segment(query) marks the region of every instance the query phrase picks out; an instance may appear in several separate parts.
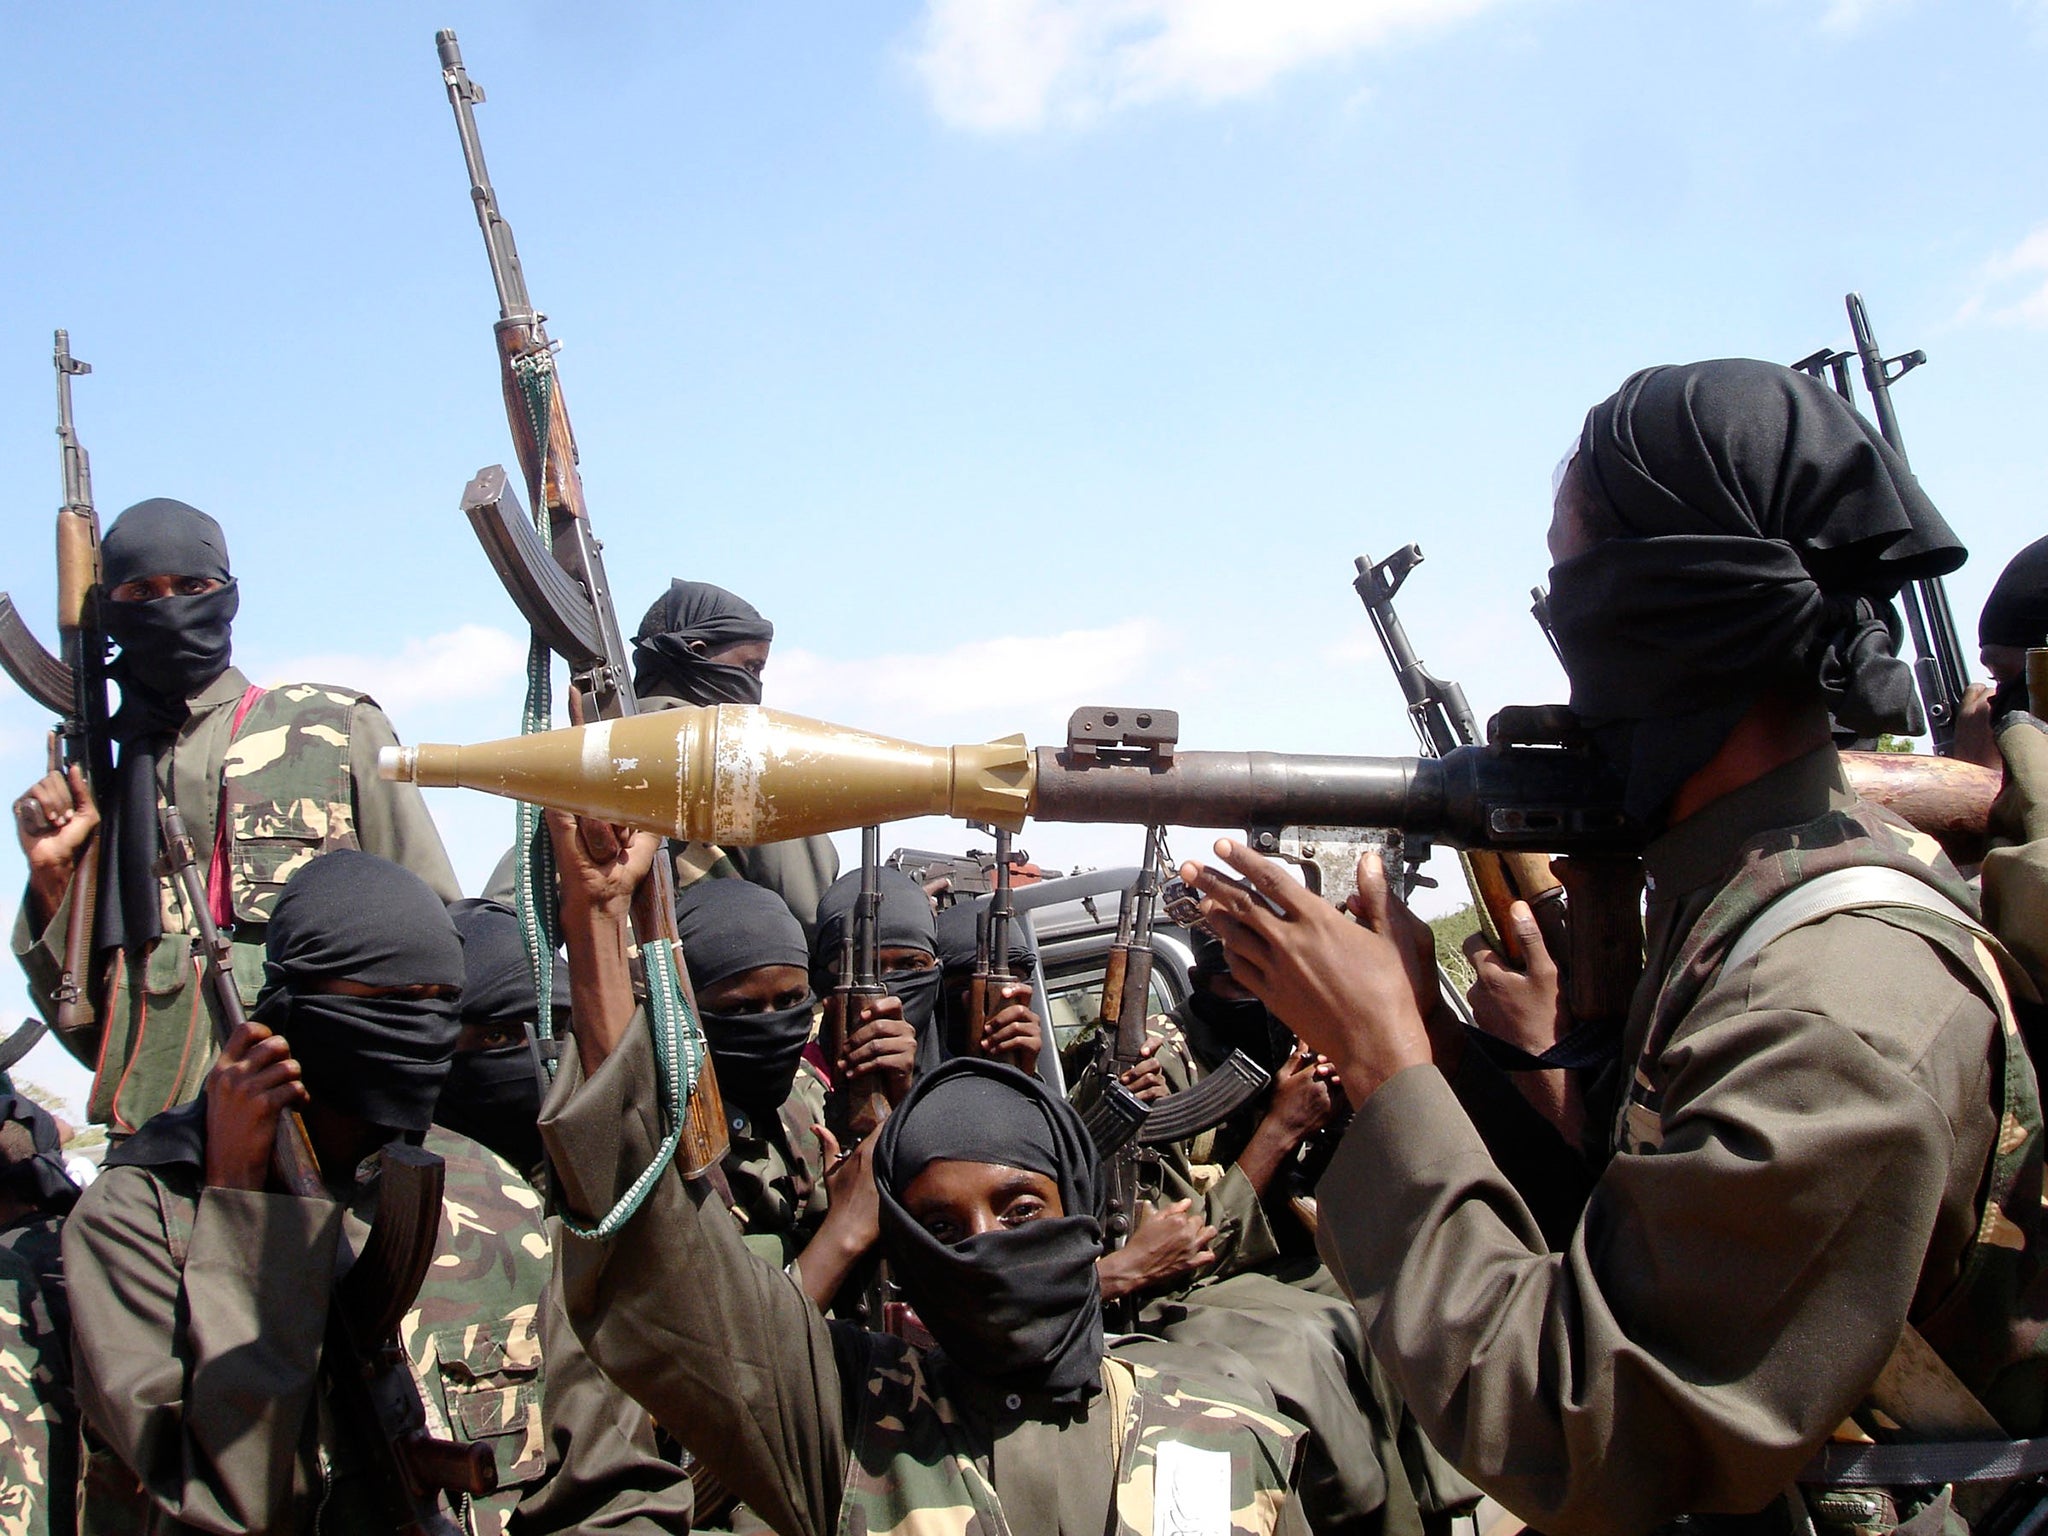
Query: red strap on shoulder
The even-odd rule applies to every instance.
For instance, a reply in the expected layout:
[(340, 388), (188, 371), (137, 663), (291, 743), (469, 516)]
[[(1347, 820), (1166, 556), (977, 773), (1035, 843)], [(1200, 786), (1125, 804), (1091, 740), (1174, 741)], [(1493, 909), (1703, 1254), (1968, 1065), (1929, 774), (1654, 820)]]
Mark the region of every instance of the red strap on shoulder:
[[(224, 930), (231, 929), (234, 921), (232, 894), (228, 869), (227, 848), (230, 841), (227, 786), (223, 777), (216, 820), (216, 832), (210, 865), (208, 883), (209, 902), (214, 922)], [(238, 736), (253, 705), (264, 695), (264, 688), (251, 684), (237, 703), (230, 727), (230, 744)]]

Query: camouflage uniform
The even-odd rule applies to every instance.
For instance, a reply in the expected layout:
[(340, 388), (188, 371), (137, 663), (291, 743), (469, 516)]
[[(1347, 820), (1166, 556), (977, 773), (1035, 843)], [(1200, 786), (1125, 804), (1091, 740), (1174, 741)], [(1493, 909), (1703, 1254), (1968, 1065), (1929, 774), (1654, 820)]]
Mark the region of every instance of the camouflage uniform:
[(1806, 1524), (1781, 1496), (1819, 1446), (1863, 1403), (1909, 1320), (2015, 1435), (2042, 1429), (2041, 1301), (2031, 1296), (2044, 1249), (2038, 1098), (2030, 1062), (2002, 1012), (2002, 986), (1968, 931), (1909, 906), (1841, 911), (1792, 929), (1733, 966), (1723, 964), (1735, 939), (1770, 897), (1834, 868), (1883, 865), (1969, 901), (1930, 841), (1856, 802), (1829, 747), (1795, 761), (1715, 801), (1646, 849), (1648, 964), (1622, 1042), (1628, 1088), (1614, 1122), (1612, 1151), (1565, 1249), (1553, 1251), (1435, 1070), (1402, 1071), (1361, 1108), (1321, 1189), (1322, 1250), (1365, 1317), (1371, 1342), (1436, 1442), (1478, 1483), (1547, 1533), (1640, 1531), (1680, 1514), (1722, 1513), (1726, 1529), (1768, 1531)]
[(33, 1213), (0, 1230), (0, 1250), (7, 1250), (25, 1262), (46, 1296), (60, 1336), (69, 1339), (70, 1317), (61, 1260), (61, 1237), (63, 1221), (61, 1217)]
[[(313, 1531), (370, 1529), (360, 1429), (339, 1420), (319, 1379), (322, 1341), (344, 1229), (359, 1247), (376, 1198), (368, 1180), (350, 1204), (203, 1186), (204, 1100), (166, 1115), (113, 1159), (67, 1222), (64, 1249), (79, 1343), (78, 1381), (87, 1416), (120, 1465), (98, 1469), (85, 1514), (93, 1529), (134, 1529), (134, 1510), (95, 1508), (93, 1491), (144, 1480), (144, 1492), (179, 1529)], [(593, 1485), (580, 1458), (553, 1466), (542, 1355), (550, 1250), (538, 1195), (496, 1154), (436, 1126), (424, 1140), (447, 1167), (437, 1254), (401, 1330), (433, 1434), (492, 1448), (501, 1491), (464, 1505), (463, 1524), (478, 1535), (537, 1527), (511, 1510), (550, 1476)], [(585, 1496), (556, 1528), (622, 1529), (616, 1520), (590, 1520), (605, 1499)], [(595, 1372), (572, 1369), (574, 1377), (604, 1392)], [(684, 1519), (641, 1529), (687, 1530)]]
[[(1194, 1517), (1176, 1530), (1263, 1533), (1298, 1519), (1290, 1488), (1295, 1427), (1278, 1417), (1177, 1393), (1166, 1381), (1132, 1374), (1132, 1393), (1120, 1393), (1121, 1366), (1107, 1367), (1111, 1390), (1066, 1413), (1012, 1395), (996, 1402), (966, 1373), (846, 1324), (826, 1322), (788, 1276), (749, 1253), (717, 1197), (672, 1175), (655, 1182), (642, 1209), (608, 1242), (564, 1238), (560, 1266), (567, 1312), (597, 1364), (668, 1426), (781, 1536), (862, 1536), (905, 1528), (999, 1536), (1098, 1536), (1140, 1512), (1161, 1455), (1191, 1468), (1178, 1490)], [(602, 1070), (586, 1083), (575, 1059), (565, 1061), (542, 1122), (565, 1210), (585, 1220), (609, 1206), (646, 1166), (661, 1137), (648, 1032), (637, 1024)], [(960, 1501), (955, 1490), (971, 1464), (977, 1500)], [(1142, 1450), (1129, 1445), (1134, 1412)]]
[[(358, 847), (411, 868), (447, 901), (461, 895), (437, 832), (415, 787), (380, 782), (375, 771), (379, 749), (396, 741), (388, 722), (371, 699), (350, 690), (300, 683), (262, 692), (251, 701), (248, 678), (231, 666), (193, 697), (173, 748), (158, 758), (159, 791), (179, 807), (203, 865), (224, 862), (233, 914), (234, 970), (246, 1003), (252, 1003), (262, 975), (264, 925), (283, 883), (302, 863), (331, 848)], [(91, 992), (97, 1011), (62, 1043), (95, 1073), (87, 1114), (117, 1135), (130, 1133), (152, 1115), (196, 1096), (216, 1051), (195, 963), (196, 934), (169, 879), (162, 881), (164, 936), (137, 965), (114, 953), (101, 958), (110, 971)], [(69, 914), (69, 896), (39, 933), (32, 930), (25, 901), (12, 942), (40, 1011), (53, 1021)]]
[(752, 1114), (730, 1099), (725, 1102), (731, 1141), (723, 1165), (734, 1200), (733, 1211), (750, 1250), (782, 1268), (794, 1261), (824, 1218), (828, 1203), (813, 1125), (825, 1123), (826, 1086), (813, 1065), (801, 1061), (791, 1091), (772, 1124), (757, 1124)]
[[(1263, 1536), (1277, 1528), (1289, 1491), (1299, 1427), (1282, 1417), (1196, 1394), (1179, 1381), (1148, 1366), (1111, 1357), (1104, 1362), (1105, 1431), (1117, 1437), (1111, 1452), (1114, 1519), (1106, 1526), (1113, 1536), (1154, 1536), (1156, 1499), (1163, 1490), (1169, 1503), (1193, 1504), (1193, 1528), (1238, 1536)], [(852, 1429), (839, 1536), (884, 1536), (921, 1530), (938, 1520), (945, 1529), (994, 1536), (1009, 1528), (978, 1434), (976, 1393), (941, 1354), (925, 1354), (888, 1335), (866, 1335), (868, 1356)], [(1186, 1465), (1217, 1480), (1202, 1489), (1185, 1486)]]
[(0, 1536), (64, 1536), (75, 1528), (74, 1495), (77, 1471), (77, 1433), (75, 1409), (70, 1391), (66, 1340), (26, 1259), (0, 1248), (0, 1468)]

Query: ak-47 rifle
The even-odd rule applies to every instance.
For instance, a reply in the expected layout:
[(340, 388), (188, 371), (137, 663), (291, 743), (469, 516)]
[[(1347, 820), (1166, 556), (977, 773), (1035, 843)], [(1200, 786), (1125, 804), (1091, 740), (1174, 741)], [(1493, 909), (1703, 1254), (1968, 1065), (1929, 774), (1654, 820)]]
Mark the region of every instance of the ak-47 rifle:
[[(1915, 676), (1936, 754), (1952, 756), (1958, 712), (1969, 683), (1968, 667), (1942, 577), (1934, 576), (1908, 582), (1900, 594), (1915, 650)], [(1853, 338), (1852, 352), (1823, 348), (1791, 366), (1829, 383), (1853, 407), (1856, 401), (1848, 365), (1858, 362), (1864, 386), (1881, 435), (1903, 461), (1907, 457), (1890, 387), (1928, 359), (1919, 349), (1887, 359), (1877, 345), (1860, 292), (1844, 296)]]
[(1155, 955), (1153, 937), (1162, 888), (1161, 868), (1165, 860), (1165, 828), (1158, 824), (1147, 826), (1144, 857), (1134, 882), (1123, 895), (1116, 936), (1106, 961), (1095, 1059), (1082, 1087), (1084, 1122), (1110, 1177), (1105, 1233), (1112, 1248), (1130, 1236), (1142, 1163), (1152, 1160), (1147, 1149), (1184, 1141), (1223, 1122), (1270, 1084), (1270, 1073), (1239, 1050), (1198, 1082), (1149, 1105), (1136, 1098), (1122, 1083), (1123, 1074), (1142, 1060), (1148, 1037)]
[[(71, 356), (67, 331), (57, 330), (54, 340), (63, 500), (57, 520), (58, 625), (61, 656), (52, 656), (37, 642), (7, 596), (0, 593), (0, 664), (30, 696), (60, 715), (61, 760), (52, 767), (80, 767), (94, 795), (102, 803), (113, 772), (107, 731), (106, 640), (99, 618), (100, 588), (99, 525), (92, 497), (89, 458), (78, 439), (73, 420), (71, 379), (90, 372), (90, 365)], [(81, 1025), (88, 1006), (93, 934), (98, 900), (97, 835), (77, 851), (63, 955), (63, 968), (55, 993), (55, 1028), (66, 1035)]]
[[(1641, 970), (1640, 871), (1634, 858), (1596, 855), (1566, 858), (1555, 875), (1547, 851), (1464, 849), (1458, 853), (1481, 931), (1491, 946), (1519, 966), (1527, 961), (1508, 916), (1517, 899), (1530, 906), (1546, 949), (1559, 966), (1568, 1013), (1588, 1035), (1560, 1048), (1563, 1059), (1576, 1065), (1581, 1053), (1604, 1050), (1610, 1033), (1624, 1018)], [(1436, 677), (1418, 660), (1392, 603), (1397, 592), (1423, 556), (1412, 543), (1376, 565), (1360, 555), (1354, 586), (1369, 615), (1409, 706), (1408, 712), (1424, 757), (1442, 759), (1459, 748), (1479, 745), (1476, 720), (1459, 684)], [(1532, 588), (1532, 614), (1555, 651), (1546, 592)]]
[[(532, 503), (548, 528), (546, 543), (498, 465), (481, 470), (465, 491), (462, 505), (494, 568), (538, 639), (567, 662), (585, 722), (607, 721), (639, 713), (629, 658), (581, 484), (575, 440), (555, 370), (555, 346), (529, 296), (511, 229), (499, 212), (473, 115), (484, 94), (466, 73), (454, 32), (443, 29), (436, 38), (446, 91), (453, 110), (501, 312), (495, 328), (504, 394), (516, 452)], [(686, 1177), (712, 1176), (729, 1143), (722, 1104), (709, 1055), (703, 1052), (684, 1114), (679, 1149)], [(667, 858), (659, 858), (648, 883), (649, 902), (635, 911), (634, 927), (644, 957), (658, 945), (667, 945), (676, 984), (695, 1009), (677, 941), (674, 872)]]
[[(1420, 547), (1411, 543), (1377, 564), (1364, 554), (1356, 558), (1354, 588), (1365, 608), (1405, 698), (1410, 721), (1423, 754), (1436, 759), (1479, 740), (1476, 720), (1459, 683), (1435, 676), (1417, 657), (1394, 606), (1394, 597), (1423, 557)], [(1552, 955), (1565, 953), (1563, 889), (1542, 853), (1463, 851), (1457, 856), (1473, 898), (1475, 915), (1489, 944), (1519, 965), (1525, 958), (1507, 918), (1510, 905), (1520, 899), (1532, 908)], [(1413, 846), (1404, 842), (1404, 852), (1417, 863)]]
[(986, 1055), (984, 1036), (990, 1019), (1005, 1007), (1000, 991), (1013, 977), (1010, 961), (1010, 939), (1016, 921), (1010, 832), (995, 828), (995, 850), (992, 888), (987, 906), (977, 913), (976, 958), (968, 988), (965, 1048), (968, 1055)]
[[(863, 1001), (888, 995), (879, 973), (879, 911), (882, 901), (878, 883), (880, 826), (867, 826), (861, 830), (862, 859), (859, 890), (848, 932), (842, 943), (834, 1022), (827, 1044), (829, 1056), (835, 1063), (846, 1055), (848, 1040), (859, 1024)], [(886, 1117), (890, 1105), (872, 1076), (837, 1087), (832, 1097), (834, 1132), (842, 1147), (850, 1149), (873, 1132)]]
[[(444, 1492), (480, 1497), (496, 1491), (497, 1463), (488, 1446), (441, 1440), (430, 1433), (413, 1369), (398, 1332), (431, 1264), (438, 1238), (445, 1170), (440, 1156), (396, 1141), (383, 1148), (375, 1214), (366, 1244), (340, 1281), (328, 1321), (322, 1368), (345, 1422), (361, 1435), (374, 1465), (371, 1483), (380, 1502), (380, 1523), (399, 1536), (457, 1536), (461, 1528), (439, 1497)], [(218, 1046), (224, 1046), (246, 1017), (232, 970), (232, 941), (219, 930), (190, 836), (176, 807), (166, 803), (160, 811), (164, 862), (199, 933), (204, 981)], [(303, 1118), (289, 1109), (279, 1116), (272, 1156), (272, 1174), (286, 1191), (301, 1198), (330, 1199)]]
[[(995, 855), (971, 848), (962, 854), (898, 847), (885, 861), (920, 885), (928, 887), (942, 879), (947, 882), (943, 890), (930, 893), (941, 908), (993, 892), (997, 880)], [(1028, 852), (1012, 847), (1008, 861), (1013, 878), (1018, 869), (1031, 863)]]
[(1122, 1075), (1141, 1060), (1147, 1037), (1153, 963), (1152, 932), (1160, 884), (1159, 867), (1163, 856), (1164, 828), (1148, 826), (1143, 857), (1137, 877), (1122, 901), (1116, 937), (1107, 960), (1101, 996), (1100, 1093), (1086, 1120), (1105, 1171), (1104, 1241), (1109, 1250), (1120, 1248), (1134, 1232), (1145, 1166), (1157, 1164), (1158, 1155), (1133, 1139), (1149, 1117), (1149, 1107), (1123, 1086)]

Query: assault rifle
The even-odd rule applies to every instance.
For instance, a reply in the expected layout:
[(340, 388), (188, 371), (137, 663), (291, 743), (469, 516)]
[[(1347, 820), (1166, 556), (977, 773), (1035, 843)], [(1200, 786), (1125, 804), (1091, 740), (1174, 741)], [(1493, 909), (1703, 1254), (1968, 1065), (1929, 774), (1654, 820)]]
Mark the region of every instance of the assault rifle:
[(967, 1019), (964, 1046), (968, 1055), (986, 1055), (983, 1038), (990, 1019), (1003, 1010), (1002, 987), (1013, 979), (1010, 957), (1010, 938), (1016, 922), (1010, 832), (996, 828), (991, 894), (988, 904), (976, 914), (976, 957), (967, 993)]
[[(537, 638), (567, 662), (585, 722), (607, 721), (639, 713), (630, 661), (581, 484), (576, 443), (555, 370), (555, 345), (530, 299), (510, 227), (499, 212), (477, 131), (473, 107), (485, 97), (465, 71), (454, 32), (443, 30), (435, 36), (446, 89), (454, 113), (501, 312), (495, 329), (504, 395), (517, 456), (537, 518), (545, 522), (546, 538), (524, 511), (501, 466), (486, 467), (466, 487), (462, 505), (490, 561)], [(679, 1149), (686, 1177), (712, 1176), (729, 1143), (713, 1065), (705, 1052), (684, 1115)], [(644, 954), (658, 944), (668, 944), (678, 984), (695, 1009), (676, 938), (674, 870), (666, 857), (656, 859), (646, 906), (635, 905), (634, 931)]]
[[(933, 898), (941, 907), (953, 905), (959, 900), (992, 893), (996, 882), (994, 854), (971, 848), (961, 855), (920, 849), (896, 848), (887, 858), (888, 865), (899, 870), (923, 887), (943, 879), (948, 883), (944, 890), (933, 894)], [(1008, 859), (1013, 879), (1018, 868), (1032, 863), (1027, 851), (1012, 848)]]
[[(1580, 856), (1563, 861), (1561, 878), (1553, 872), (1546, 850), (1464, 848), (1458, 854), (1482, 934), (1494, 948), (1519, 966), (1527, 961), (1507, 917), (1515, 900), (1529, 904), (1548, 952), (1557, 961), (1571, 1016), (1589, 1029), (1586, 1039), (1560, 1046), (1564, 1064), (1578, 1064), (1581, 1053), (1605, 1050), (1605, 1035), (1624, 1018), (1642, 965), (1639, 911), (1641, 875), (1633, 857)], [(1439, 759), (1479, 743), (1476, 721), (1459, 684), (1435, 677), (1415, 656), (1392, 600), (1423, 555), (1412, 543), (1376, 565), (1360, 555), (1354, 587), (1366, 608), (1408, 704), (1408, 712), (1424, 757)], [(1532, 592), (1532, 614), (1549, 637), (1547, 597), (1539, 587)]]
[[(321, 1364), (345, 1423), (364, 1438), (373, 1466), (372, 1484), (381, 1503), (380, 1523), (401, 1536), (457, 1536), (460, 1528), (439, 1497), (443, 1492), (481, 1497), (496, 1491), (497, 1463), (488, 1446), (439, 1439), (430, 1433), (411, 1362), (397, 1331), (432, 1263), (439, 1232), (445, 1169), (438, 1155), (395, 1141), (383, 1148), (375, 1214), (367, 1242), (336, 1287)], [(218, 1045), (223, 1047), (246, 1018), (232, 970), (232, 941), (219, 930), (190, 836), (176, 807), (167, 803), (160, 810), (164, 863), (200, 936), (204, 981)], [(302, 1198), (329, 1199), (303, 1118), (289, 1109), (279, 1117), (272, 1155), (272, 1174), (287, 1191)]]
[[(1394, 597), (1423, 557), (1420, 547), (1410, 543), (1376, 564), (1363, 554), (1354, 560), (1357, 573), (1353, 586), (1365, 608), (1405, 698), (1409, 717), (1423, 755), (1436, 758), (1478, 741), (1477, 723), (1460, 685), (1432, 674), (1416, 655), (1394, 606)], [(1518, 899), (1532, 907), (1552, 955), (1564, 955), (1563, 890), (1541, 853), (1463, 850), (1457, 855), (1473, 899), (1475, 916), (1488, 943), (1519, 965), (1525, 958), (1507, 920), (1509, 906)]]
[[(1953, 751), (1957, 716), (1969, 681), (1967, 661), (1942, 579), (1936, 575), (1907, 583), (1900, 595), (1915, 650), (1915, 675), (1936, 754), (1948, 757)], [(1854, 408), (1855, 398), (1848, 365), (1856, 361), (1881, 435), (1903, 461), (1906, 454), (1890, 387), (1928, 359), (1919, 349), (1887, 359), (1877, 345), (1860, 292), (1844, 297), (1853, 339), (1852, 352), (1823, 348), (1791, 366), (1831, 385)]]
[[(92, 498), (89, 458), (78, 439), (73, 422), (71, 379), (90, 372), (90, 365), (71, 356), (67, 331), (57, 330), (54, 340), (63, 500), (57, 523), (58, 623), (61, 657), (49, 654), (34, 637), (6, 594), (0, 592), (0, 665), (32, 697), (62, 718), (58, 727), (62, 756), (52, 767), (80, 766), (96, 799), (102, 803), (113, 772), (107, 731), (106, 640), (97, 609), (101, 603), (99, 525)], [(96, 834), (77, 852), (60, 979), (55, 990), (55, 1027), (63, 1034), (80, 1027), (87, 1007), (98, 890), (98, 839)]]
[[(862, 857), (859, 891), (848, 932), (842, 943), (834, 1025), (826, 1047), (834, 1066), (846, 1054), (848, 1038), (858, 1026), (863, 1000), (888, 995), (879, 975), (879, 911), (882, 901), (878, 883), (880, 826), (867, 826), (861, 832)], [(850, 1149), (877, 1129), (889, 1111), (888, 1100), (870, 1076), (864, 1084), (848, 1083), (833, 1093), (834, 1130), (843, 1148)]]
[(1141, 1165), (1157, 1159), (1148, 1149), (1183, 1141), (1222, 1123), (1270, 1084), (1270, 1074), (1240, 1050), (1200, 1081), (1148, 1106), (1123, 1086), (1122, 1075), (1141, 1060), (1148, 1036), (1155, 956), (1153, 934), (1162, 888), (1160, 870), (1165, 858), (1165, 827), (1147, 826), (1144, 856), (1132, 886), (1123, 895), (1115, 938), (1105, 964), (1095, 1057), (1084, 1092), (1084, 1121), (1109, 1177), (1105, 1235), (1112, 1249), (1128, 1239), (1135, 1221)]

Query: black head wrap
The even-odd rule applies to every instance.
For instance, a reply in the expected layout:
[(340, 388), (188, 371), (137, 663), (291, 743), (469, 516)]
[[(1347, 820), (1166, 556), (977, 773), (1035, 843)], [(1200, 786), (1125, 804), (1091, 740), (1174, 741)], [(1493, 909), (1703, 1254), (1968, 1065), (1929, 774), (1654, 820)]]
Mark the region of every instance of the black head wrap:
[(47, 1111), (23, 1094), (0, 1094), (0, 1193), (22, 1202), (49, 1216), (68, 1213), (81, 1192), (64, 1167), (59, 1128)]
[(674, 580), (666, 593), (646, 612), (635, 635), (635, 689), (642, 696), (664, 696), (699, 705), (726, 703), (757, 704), (763, 699), (761, 680), (743, 667), (706, 660), (704, 654), (743, 643), (773, 641), (774, 628), (752, 605), (727, 590), (708, 583)]
[[(704, 878), (679, 891), (676, 904), (678, 934), (693, 986), (700, 992), (720, 982), (765, 966), (791, 966), (807, 971), (809, 955), (799, 923), (779, 895), (743, 880)], [(770, 1115), (787, 1099), (810, 1032), (813, 1000), (807, 991), (804, 1001), (788, 1008), (746, 1013), (702, 1011), (702, 1019), (721, 1090), (756, 1116)]]
[(2048, 646), (2048, 536), (2027, 545), (2012, 558), (1995, 583), (1980, 617), (1979, 645), (2024, 648)]
[(156, 760), (189, 714), (186, 701), (227, 668), (231, 654), (231, 626), (240, 602), (221, 528), (209, 515), (176, 500), (157, 498), (131, 506), (109, 527), (101, 542), (103, 594), (129, 581), (160, 575), (210, 578), (225, 584), (211, 593), (141, 602), (101, 601), (97, 606), (108, 637), (120, 648), (108, 671), (121, 687), (121, 704), (108, 726), (120, 749), (107, 826), (100, 840), (100, 900), (94, 946), (139, 948), (162, 934), (156, 866), (158, 850)]
[[(2048, 538), (2042, 538), (2022, 549), (2003, 569), (1980, 615), (1979, 645), (2022, 649), (2048, 646)], [(2001, 717), (2011, 711), (2029, 708), (2028, 686), (2023, 673), (1998, 684), (1992, 703), (1994, 714)]]
[(1581, 439), (1583, 518), (1599, 542), (1551, 572), (1551, 610), (1576, 709), (1626, 768), (1628, 812), (1654, 826), (1681, 783), (1709, 759), (1756, 698), (1778, 684), (1817, 689), (1840, 724), (1861, 734), (1923, 730), (1910, 669), (1895, 656), (1901, 627), (1891, 601), (1906, 581), (1954, 571), (1967, 555), (1902, 461), (1870, 426), (1824, 384), (1777, 364), (1737, 359), (1644, 370), (1587, 415)]
[[(435, 1121), (492, 1149), (522, 1171), (539, 1167), (543, 1156), (537, 1121), (546, 1086), (537, 1039), (537, 1009), (533, 974), (514, 911), (491, 900), (462, 900), (447, 908), (462, 943), (463, 980), (458, 1025), (507, 1029), (525, 1037), (514, 1044), (456, 1051), (434, 1112)], [(551, 1008), (556, 1023), (567, 1017), (571, 1006), (566, 964), (557, 959)]]
[[(881, 1252), (923, 1321), (956, 1365), (997, 1391), (1029, 1392), (1066, 1405), (1082, 1401), (1098, 1387), (1104, 1344), (1095, 1262), (1101, 1252), (1099, 1172), (1091, 1143), (1077, 1113), (1032, 1076), (986, 1060), (962, 1058), (919, 1080), (878, 1134), (874, 1171), (880, 1201)], [(1026, 1169), (1055, 1181), (1065, 1213), (944, 1245), (926, 1231), (901, 1204), (904, 1192), (929, 1162), (959, 1160)]]
[[(919, 1070), (927, 1070), (945, 1060), (967, 1053), (966, 979), (972, 974), (980, 947), (980, 929), (990, 904), (987, 896), (957, 902), (939, 911), (935, 918), (936, 946), (943, 980), (936, 1035), (920, 1037)], [(1022, 922), (1011, 923), (1007, 947), (1010, 975), (1028, 981), (1036, 972), (1039, 955)], [(929, 1052), (925, 1048), (926, 1038), (932, 1040)]]
[(456, 997), (355, 996), (312, 990), (320, 981), (347, 980), (373, 986), (463, 986), (463, 944), (440, 898), (411, 870), (358, 850), (339, 850), (316, 857), (292, 877), (279, 897), (266, 933), (264, 983), (253, 1016), (287, 1037), (310, 1095), (319, 1102), (382, 1127), (418, 1134), (430, 1125), (456, 1045), (459, 1003)]
[[(920, 885), (898, 869), (885, 865), (878, 870), (877, 888), (882, 899), (877, 915), (877, 948), (912, 948), (935, 957), (938, 951), (935, 924), (930, 902)], [(845, 939), (850, 934), (861, 883), (858, 869), (835, 880), (820, 899), (811, 952), (813, 986), (822, 992), (830, 989)], [(923, 970), (899, 972), (882, 977), (885, 988), (903, 1003), (903, 1016), (923, 1041), (932, 1031), (942, 984), (941, 970), (936, 965)]]

